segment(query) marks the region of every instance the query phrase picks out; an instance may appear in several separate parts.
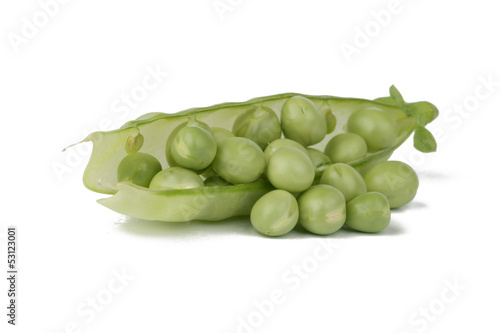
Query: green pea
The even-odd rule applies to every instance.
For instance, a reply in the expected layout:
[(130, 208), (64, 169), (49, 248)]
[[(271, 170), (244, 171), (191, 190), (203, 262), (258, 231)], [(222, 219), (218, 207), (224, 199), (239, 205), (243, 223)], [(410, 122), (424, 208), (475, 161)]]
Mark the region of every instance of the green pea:
[(275, 140), (268, 144), (264, 151), (266, 162), (269, 162), (269, 160), (272, 154), (281, 147), (288, 146), (297, 148), (307, 154), (308, 153), (305, 147), (299, 143), (289, 139), (282, 138)]
[(160, 162), (153, 156), (145, 153), (137, 152), (136, 153), (130, 154), (123, 158), (120, 162), (117, 169), (117, 178), (118, 182), (130, 182), (143, 187), (149, 187), (151, 180), (162, 168)]
[(327, 107), (322, 108), (322, 111), (324, 115), (326, 121), (327, 129), (327, 134), (328, 134), (332, 133), (335, 129), (337, 122), (336, 118), (333, 114), (331, 108), (327, 106)]
[(304, 192), (298, 197), (299, 213), (299, 223), (307, 230), (315, 234), (324, 235), (330, 234), (338, 230), (344, 225), (346, 217), (346, 203), (343, 194), (337, 189), (329, 185), (323, 184), (313, 186)]
[(204, 183), (197, 173), (187, 169), (180, 167), (172, 167), (163, 170), (156, 174), (151, 181), (149, 188), (154, 190), (171, 189), (184, 189), (193, 188), (204, 187)]
[(209, 166), (213, 161), (217, 151), (217, 144), (213, 135), (208, 125), (192, 119), (186, 126), (179, 130), (174, 139), (171, 146), (171, 153), (173, 158), (178, 165), (193, 170), (201, 170)]
[(125, 146), (125, 150), (128, 154), (132, 154), (138, 152), (142, 146), (144, 142), (144, 138), (143, 135), (138, 132), (129, 136), (127, 139)]
[(311, 160), (307, 154), (294, 147), (285, 147), (278, 148), (270, 157), (267, 169), (267, 176), (272, 185), (277, 188), (291, 192), (302, 192), (312, 185), (315, 175), (315, 169)]
[(231, 186), (232, 184), (228, 182), (221, 177), (217, 175), (213, 175), (205, 179), (204, 183), (206, 187), (216, 187)]
[(170, 133), (166, 143), (165, 153), (168, 164), (171, 167), (178, 166), (177, 162), (174, 159), (172, 155), (172, 150), (171, 148), (174, 141), (179, 131), (185, 127), (188, 123), (189, 122), (184, 122), (180, 124)]
[(235, 135), (230, 131), (224, 128), (218, 127), (213, 127), (211, 128), (212, 134), (213, 134), (216, 141), (216, 143), (218, 143), (223, 140), (230, 137), (235, 137)]
[(283, 190), (274, 190), (264, 195), (256, 202), (252, 208), (250, 218), (253, 227), (260, 233), (269, 236), (280, 236), (286, 234), (294, 228), (298, 220), (299, 214), (297, 201), (293, 195)]
[(366, 143), (362, 137), (357, 134), (351, 133), (342, 133), (333, 137), (328, 143), (325, 148), (325, 154), (331, 159), (333, 163), (348, 163), (362, 158), (366, 156), (367, 152), (367, 147)]
[(285, 137), (296, 141), (305, 146), (313, 145), (321, 141), (325, 136), (327, 132), (327, 123), (324, 115), (314, 103), (305, 97), (299, 96), (295, 96), (288, 99), (284, 104), (281, 111), (281, 123), (283, 131)]
[(386, 228), (389, 224), (391, 216), (390, 205), (388, 199), (383, 194), (376, 192), (368, 192), (358, 196), (347, 203), (346, 209), (347, 215), (345, 225), (352, 229), (359, 231), (371, 233), (381, 231)]
[(264, 149), (271, 142), (281, 137), (281, 128), (279, 120), (275, 112), (270, 108), (263, 106), (256, 106), (241, 114), (234, 122), (232, 130), (235, 136), (248, 138), (258, 144), (261, 149)]
[(326, 166), (331, 164), (332, 163), (330, 158), (325, 154), (318, 150), (313, 148), (307, 148), (307, 151), (310, 158), (316, 170), (319, 170)]
[(364, 178), (368, 192), (380, 192), (386, 196), (390, 204), (390, 208), (396, 208), (404, 205), (410, 202), (415, 196), (418, 189), (419, 183), (418, 177), (414, 170), (408, 165), (399, 161), (386, 161), (376, 165), (367, 172)]
[(326, 168), (320, 179), (320, 184), (327, 184), (336, 188), (342, 192), (347, 202), (360, 195), (368, 191), (362, 176), (350, 165), (341, 163), (336, 163)]
[(349, 118), (347, 125), (348, 132), (359, 134), (365, 141), (370, 152), (374, 152), (393, 146), (397, 138), (397, 123), (389, 114), (379, 109), (371, 107), (373, 108), (366, 108), (355, 111)]
[(239, 137), (225, 139), (218, 144), (218, 152), (213, 162), (213, 167), (215, 172), (227, 181), (233, 184), (238, 184), (254, 182), (263, 174), (266, 164), (264, 153), (256, 143), (248, 139)]

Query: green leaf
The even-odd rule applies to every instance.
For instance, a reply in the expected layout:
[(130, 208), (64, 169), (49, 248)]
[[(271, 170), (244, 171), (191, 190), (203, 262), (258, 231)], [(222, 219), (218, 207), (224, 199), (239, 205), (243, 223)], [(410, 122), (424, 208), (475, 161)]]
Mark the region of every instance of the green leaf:
[(437, 144), (435, 139), (431, 132), (421, 125), (417, 125), (414, 136), (414, 147), (418, 150), (425, 153), (430, 152), (435, 152), (437, 148)]
[(401, 94), (397, 88), (393, 85), (390, 88), (390, 95), (393, 100), (395, 105), (408, 115), (407, 109), (406, 107), (406, 103), (403, 98)]
[(436, 119), (439, 114), (438, 109), (432, 104), (428, 102), (417, 102), (413, 103), (407, 104), (407, 112), (408, 116), (415, 117), (418, 125), (424, 126)]

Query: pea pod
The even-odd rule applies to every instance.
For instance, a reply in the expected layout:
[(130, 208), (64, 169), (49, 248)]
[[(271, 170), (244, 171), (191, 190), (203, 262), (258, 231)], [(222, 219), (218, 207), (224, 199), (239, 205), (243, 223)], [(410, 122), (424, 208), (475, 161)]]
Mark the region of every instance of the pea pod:
[[(326, 135), (324, 139), (311, 147), (323, 151), (326, 144), (334, 135), (347, 132), (347, 121), (352, 113), (362, 108), (376, 108), (388, 113), (395, 119), (397, 126), (397, 139), (392, 146), (376, 152), (369, 152), (364, 158), (348, 163), (363, 174), (372, 166), (389, 158), (395, 149), (401, 145), (413, 132), (418, 126), (422, 127), (426, 124), (420, 120), (431, 109), (435, 114), (431, 120), (437, 116), (437, 109), (429, 102), (406, 103), (396, 92), (395, 88), (391, 86), (391, 96), (397, 96), (398, 102), (392, 101), (394, 97), (382, 98), (377, 101), (353, 98), (343, 98), (331, 96), (314, 96), (290, 93), (261, 97), (238, 103), (225, 103), (203, 108), (194, 108), (173, 114), (164, 114), (158, 113), (128, 122), (119, 129), (106, 132), (93, 132), (84, 141), (93, 141), (93, 151), (83, 177), (84, 184), (88, 189), (101, 193), (114, 195), (97, 201), (101, 204), (122, 214), (143, 219), (177, 222), (195, 220), (218, 220), (234, 216), (249, 214), (254, 203), (263, 195), (273, 189), (272, 185), (266, 180), (261, 179), (251, 183), (229, 186), (166, 190), (153, 190), (130, 183), (118, 183), (116, 172), (119, 163), (126, 155), (125, 146), (130, 136), (140, 132), (144, 139), (139, 151), (154, 156), (161, 164), (163, 169), (169, 166), (165, 154), (166, 143), (172, 131), (195, 116), (197, 120), (210, 126), (231, 129), (236, 119), (253, 107), (259, 107), (271, 110), (280, 118), (282, 108), (286, 101), (295, 96), (306, 97), (321, 109), (330, 108), (336, 122), (333, 132)], [(415, 138), (415, 148), (429, 152), (436, 147), (429, 149)]]

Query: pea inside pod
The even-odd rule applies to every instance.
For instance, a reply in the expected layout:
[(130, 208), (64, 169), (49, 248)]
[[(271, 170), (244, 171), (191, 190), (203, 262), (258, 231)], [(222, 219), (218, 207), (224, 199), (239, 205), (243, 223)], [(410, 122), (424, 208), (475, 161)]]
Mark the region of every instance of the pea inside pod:
[(117, 168), (117, 178), (118, 182), (130, 182), (143, 187), (149, 187), (151, 181), (156, 174), (161, 171), (162, 168), (160, 162), (156, 158), (149, 154), (138, 152), (130, 154), (123, 158)]
[(353, 113), (349, 118), (347, 126), (349, 132), (358, 134), (364, 139), (367, 145), (368, 151), (372, 152), (381, 150), (390, 147), (395, 143), (397, 136), (397, 124), (395, 120), (389, 113), (385, 112), (379, 108), (363, 108)]
[(353, 133), (342, 133), (333, 137), (328, 143), (325, 149), (325, 154), (330, 158), (332, 162), (337, 163), (347, 163), (355, 161), (361, 159), (366, 156), (368, 150), (367, 145), (365, 141), (360, 135)]
[(324, 115), (314, 103), (308, 99), (302, 96), (294, 96), (287, 100), (282, 107), (281, 116), (281, 124), (285, 137), (298, 142), (306, 147), (320, 142), (325, 136), (327, 132), (327, 123)]
[[(327, 105), (336, 119), (335, 134), (343, 133), (347, 128), (347, 123), (353, 113), (361, 109), (376, 108), (398, 117), (393, 117), (397, 124), (397, 139), (390, 147), (377, 151), (368, 152), (366, 156), (356, 161), (348, 163), (358, 170), (367, 170), (378, 163), (388, 159), (393, 151), (410, 136), (418, 124), (422, 128), (438, 114), (435, 108), (428, 102), (408, 103), (402, 101), (392, 104), (383, 99), (379, 101), (329, 96), (316, 96), (289, 93), (262, 97), (239, 103), (226, 103), (203, 108), (194, 108), (174, 114), (158, 114), (128, 123), (119, 130), (91, 133), (85, 141), (94, 141), (93, 151), (84, 175), (84, 184), (88, 189), (113, 195), (98, 202), (120, 213), (140, 218), (168, 221), (187, 221), (195, 219), (214, 220), (240, 215), (248, 215), (255, 201), (264, 194), (274, 189), (268, 180), (260, 176), (249, 177), (252, 181), (232, 186), (220, 186), (158, 191), (126, 182), (118, 183), (117, 170), (120, 163), (128, 153), (124, 149), (126, 140), (139, 129), (144, 139), (141, 151), (152, 156), (165, 165), (165, 157), (169, 166), (177, 166), (172, 161), (171, 146), (177, 133), (194, 119), (211, 127), (231, 128), (237, 118), (254, 107), (261, 106), (270, 109), (278, 116), (299, 99), (310, 101), (308, 109), (322, 110)], [(321, 137), (324, 127), (325, 133), (333, 127), (328, 125), (325, 115), (320, 111), (321, 118), (312, 117), (318, 120), (319, 127), (311, 127), (309, 121), (293, 121), (287, 125), (282, 121), (283, 128), (287, 127), (292, 131), (297, 130), (300, 138), (302, 128), (310, 127), (313, 138), (307, 138), (300, 144), (308, 146)], [(240, 162), (249, 166), (249, 173), (260, 174), (259, 165), (265, 165), (265, 159), (258, 158), (259, 153), (252, 159)], [(415, 145), (419, 150), (427, 147), (421, 142)], [(317, 148), (322, 149), (326, 142), (318, 142)], [(426, 117), (429, 110), (433, 111), (433, 117)], [(415, 137), (416, 142), (423, 140), (421, 135)], [(185, 207), (194, 207), (196, 211), (188, 211)], [(237, 151), (227, 156), (238, 156)], [(219, 172), (223, 174), (225, 167), (221, 167)], [(253, 164), (254, 160), (258, 162), (257, 168)], [(180, 213), (178, 207), (184, 207)], [(427, 120), (423, 123), (424, 115)]]
[(267, 162), (269, 162), (269, 160), (272, 154), (277, 150), (282, 147), (288, 146), (296, 148), (307, 154), (309, 154), (307, 150), (304, 146), (297, 142), (289, 139), (284, 138), (280, 138), (280, 139), (275, 140), (268, 144), (264, 151), (265, 157)]
[(336, 188), (342, 192), (347, 202), (367, 191), (366, 185), (362, 176), (354, 168), (347, 164), (337, 163), (327, 167), (320, 178), (320, 183), (330, 185)]
[(149, 188), (154, 190), (171, 189), (184, 189), (201, 187), (205, 186), (202, 180), (197, 173), (187, 169), (179, 167), (172, 167), (163, 170), (157, 173), (152, 179), (150, 183)]
[(185, 168), (196, 170), (201, 170), (209, 166), (214, 159), (217, 151), (217, 143), (208, 125), (195, 120), (192, 120), (177, 132), (170, 147), (172, 157), (177, 164)]
[(233, 132), (235, 136), (248, 138), (256, 143), (261, 149), (265, 149), (268, 143), (280, 138), (281, 134), (281, 128), (279, 120), (273, 110), (267, 107), (259, 105), (250, 109), (238, 117), (233, 124)]
[(307, 154), (294, 147), (289, 147), (285, 146), (278, 149), (271, 156), (267, 168), (267, 176), (272, 185), (279, 189), (285, 190), (291, 192), (301, 192), (307, 189), (312, 185), (315, 175), (315, 169), (311, 160)]
[(218, 152), (214, 160), (213, 165), (214, 171), (225, 180), (233, 184), (240, 184), (254, 182), (263, 174), (266, 164), (264, 153), (256, 143), (248, 139), (239, 137), (228, 138), (220, 142), (218, 146)]

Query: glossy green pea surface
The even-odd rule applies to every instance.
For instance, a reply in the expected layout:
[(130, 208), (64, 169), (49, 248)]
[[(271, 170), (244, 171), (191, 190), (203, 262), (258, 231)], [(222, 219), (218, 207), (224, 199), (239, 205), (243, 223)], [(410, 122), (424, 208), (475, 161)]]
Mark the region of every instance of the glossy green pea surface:
[(178, 166), (178, 164), (174, 159), (172, 153), (172, 145), (180, 130), (184, 128), (188, 123), (187, 121), (180, 124), (172, 130), (166, 142), (165, 151), (165, 153), (166, 159), (170, 167)]
[(274, 187), (291, 192), (300, 192), (309, 188), (313, 182), (315, 174), (315, 169), (313, 164), (307, 153), (305, 153), (297, 148), (285, 146), (278, 149), (270, 157), (266, 173), (269, 180)]
[(418, 189), (419, 183), (418, 177), (414, 170), (406, 163), (398, 161), (386, 161), (376, 165), (368, 171), (364, 178), (368, 192), (379, 192), (385, 195), (389, 201), (391, 208), (395, 208), (400, 207), (412, 201), (416, 194)]
[(264, 153), (256, 143), (246, 138), (238, 137), (224, 139), (218, 145), (218, 152), (213, 162), (214, 171), (225, 180), (233, 184), (240, 184), (254, 182), (263, 174), (266, 164)]
[(315, 234), (322, 235), (330, 234), (338, 230), (344, 225), (346, 217), (346, 203), (343, 194), (337, 189), (329, 185), (321, 184), (312, 186), (298, 197), (299, 213), (299, 223), (307, 230)]
[(325, 136), (327, 132), (327, 123), (324, 115), (315, 104), (308, 99), (302, 96), (294, 96), (287, 100), (284, 104), (281, 111), (281, 124), (285, 137), (298, 142), (306, 147), (320, 142)]
[(154, 157), (145, 153), (135, 152), (137, 153), (130, 154), (123, 158), (119, 164), (117, 170), (117, 178), (118, 182), (130, 182), (143, 187), (148, 187), (152, 179), (162, 168), (160, 162)]
[(348, 132), (359, 134), (365, 141), (369, 152), (375, 152), (392, 146), (396, 142), (397, 134), (397, 125), (395, 120), (388, 113), (376, 108), (365, 108), (356, 111), (350, 116), (347, 125)]
[(217, 144), (211, 131), (206, 124), (196, 121), (194, 121), (189, 123), (176, 134), (171, 146), (171, 153), (173, 158), (178, 165), (193, 170), (201, 170), (209, 166), (214, 159), (217, 151)]
[(180, 167), (172, 167), (163, 170), (156, 174), (151, 181), (149, 188), (154, 190), (173, 189), (185, 189), (203, 187), (204, 183), (197, 173), (187, 169)]
[(262, 106), (258, 106), (250, 109), (238, 117), (234, 122), (232, 130), (235, 136), (248, 138), (256, 143), (261, 149), (265, 149), (268, 144), (273, 141), (280, 138), (281, 134), (281, 130), (280, 121), (274, 111), (267, 107)]
[(345, 198), (346, 202), (348, 202), (359, 195), (368, 192), (363, 177), (354, 168), (347, 164), (337, 163), (326, 168), (320, 179), (320, 184), (325, 184), (333, 186), (342, 192)]
[(280, 138), (280, 139), (275, 140), (268, 144), (264, 151), (265, 157), (267, 162), (269, 162), (269, 160), (272, 154), (277, 150), (282, 147), (288, 146), (290, 147), (294, 147), (302, 151), (307, 154), (308, 153), (305, 147), (299, 143), (293, 140), (284, 138)]
[(367, 145), (364, 139), (360, 135), (353, 133), (343, 133), (335, 136), (329, 141), (325, 148), (325, 154), (330, 158), (333, 163), (347, 163), (358, 160), (366, 156), (367, 152)]
[(376, 192), (368, 192), (358, 196), (347, 203), (347, 215), (345, 225), (352, 229), (359, 231), (370, 233), (382, 231), (384, 229), (389, 225), (391, 217), (390, 205), (388, 199), (383, 194)]
[(299, 213), (297, 201), (293, 195), (286, 191), (280, 190), (274, 190), (261, 197), (254, 205), (251, 211), (250, 218), (253, 227), (260, 233), (269, 236), (280, 236), (286, 234), (294, 228), (298, 221)]

